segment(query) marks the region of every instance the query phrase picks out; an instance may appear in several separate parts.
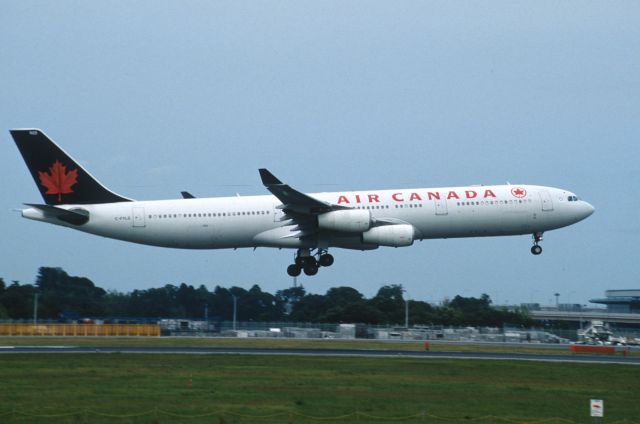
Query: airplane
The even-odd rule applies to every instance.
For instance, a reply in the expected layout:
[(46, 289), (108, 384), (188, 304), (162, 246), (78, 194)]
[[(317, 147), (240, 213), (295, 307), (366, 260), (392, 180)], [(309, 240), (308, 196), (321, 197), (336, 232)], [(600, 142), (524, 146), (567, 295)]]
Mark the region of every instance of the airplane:
[(284, 183), (265, 168), (258, 169), (261, 181), (271, 195), (199, 198), (185, 191), (180, 199), (136, 201), (114, 193), (99, 182), (39, 129), (15, 129), (10, 132), (44, 200), (44, 204), (28, 203), (21, 213), (24, 218), (50, 223), (105, 237), (141, 244), (173, 248), (196, 249), (256, 248), (261, 247), (296, 249), (294, 263), (287, 266), (287, 273), (292, 276), (317, 274), (319, 268), (331, 266), (335, 259), (329, 252), (330, 248), (369, 250), (381, 247), (404, 247), (425, 239), (521, 235), (532, 234), (531, 254), (538, 255), (543, 251), (540, 244), (544, 232), (568, 226), (583, 220), (594, 212), (594, 207), (567, 190), (535, 185), (500, 185), (353, 191), (305, 194)]

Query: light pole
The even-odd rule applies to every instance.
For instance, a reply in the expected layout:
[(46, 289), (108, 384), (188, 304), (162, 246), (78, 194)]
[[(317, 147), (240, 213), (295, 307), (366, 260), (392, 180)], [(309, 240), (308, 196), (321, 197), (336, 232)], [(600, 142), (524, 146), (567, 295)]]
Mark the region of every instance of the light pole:
[(233, 300), (233, 329), (235, 332), (236, 328), (236, 324), (237, 308), (237, 298), (236, 296), (232, 294)]
[(405, 302), (405, 328), (409, 329), (409, 299), (406, 299)]
[[(409, 326), (409, 298), (405, 299), (405, 327), (408, 331)], [(402, 293), (407, 293), (406, 289), (402, 288)]]
[(33, 322), (34, 326), (37, 325), (37, 319), (38, 301), (38, 294), (36, 291), (34, 298), (34, 305)]

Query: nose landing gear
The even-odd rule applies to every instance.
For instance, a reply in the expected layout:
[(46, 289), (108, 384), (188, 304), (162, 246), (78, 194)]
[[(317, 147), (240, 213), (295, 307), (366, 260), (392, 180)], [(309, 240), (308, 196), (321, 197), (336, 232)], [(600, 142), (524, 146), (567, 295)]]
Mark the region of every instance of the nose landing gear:
[(306, 275), (311, 276), (316, 275), (320, 267), (326, 267), (331, 266), (334, 262), (334, 257), (325, 249), (318, 248), (316, 253), (312, 255), (311, 249), (299, 249), (295, 257), (294, 264), (289, 265), (287, 268), (287, 272), (289, 276), (296, 277), (300, 275), (303, 270)]
[(531, 248), (531, 253), (534, 255), (540, 255), (542, 252), (542, 248), (539, 244), (539, 242), (543, 240), (542, 239), (543, 233), (541, 232), (537, 232), (533, 234), (534, 244)]

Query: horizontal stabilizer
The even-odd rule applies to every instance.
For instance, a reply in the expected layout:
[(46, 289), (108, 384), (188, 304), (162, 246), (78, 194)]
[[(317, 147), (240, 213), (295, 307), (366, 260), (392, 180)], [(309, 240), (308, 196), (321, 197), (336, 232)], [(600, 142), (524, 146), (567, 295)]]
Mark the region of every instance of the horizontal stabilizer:
[(50, 205), (34, 204), (25, 204), (25, 205), (43, 212), (47, 216), (51, 218), (55, 218), (73, 225), (81, 225), (86, 224), (89, 220), (89, 213), (87, 210), (80, 208), (74, 208), (69, 210)]

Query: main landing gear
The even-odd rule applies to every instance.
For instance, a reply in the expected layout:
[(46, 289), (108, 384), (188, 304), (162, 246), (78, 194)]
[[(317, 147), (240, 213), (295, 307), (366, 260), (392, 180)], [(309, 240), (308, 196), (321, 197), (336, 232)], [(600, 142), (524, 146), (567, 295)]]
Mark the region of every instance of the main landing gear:
[(534, 244), (531, 248), (531, 253), (534, 255), (540, 255), (542, 252), (542, 248), (539, 244), (539, 242), (543, 240), (542, 239), (543, 233), (541, 232), (537, 232), (533, 234)]
[(289, 265), (287, 268), (287, 272), (289, 276), (296, 277), (300, 275), (303, 270), (306, 275), (311, 276), (316, 275), (320, 267), (326, 267), (331, 266), (334, 262), (334, 257), (328, 253), (326, 249), (322, 249), (318, 248), (315, 254), (312, 255), (312, 249), (299, 249), (295, 257), (294, 264)]

